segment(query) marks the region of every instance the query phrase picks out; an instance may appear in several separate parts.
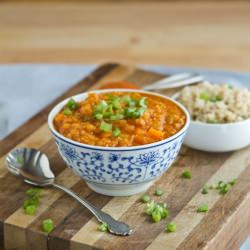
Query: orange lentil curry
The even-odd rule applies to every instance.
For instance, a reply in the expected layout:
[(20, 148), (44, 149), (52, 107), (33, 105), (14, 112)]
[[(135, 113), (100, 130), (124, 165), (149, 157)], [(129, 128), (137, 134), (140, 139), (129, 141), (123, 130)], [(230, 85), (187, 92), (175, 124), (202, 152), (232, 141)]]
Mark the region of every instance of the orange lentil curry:
[(186, 117), (183, 111), (172, 101), (154, 95), (132, 92), (108, 92), (99, 94), (93, 93), (89, 94), (87, 98), (81, 102), (77, 102), (72, 99), (70, 99), (63, 109), (54, 117), (54, 126), (59, 133), (72, 140), (91, 145), (110, 147), (127, 147), (148, 144), (165, 139), (177, 133), (184, 125), (186, 121)]

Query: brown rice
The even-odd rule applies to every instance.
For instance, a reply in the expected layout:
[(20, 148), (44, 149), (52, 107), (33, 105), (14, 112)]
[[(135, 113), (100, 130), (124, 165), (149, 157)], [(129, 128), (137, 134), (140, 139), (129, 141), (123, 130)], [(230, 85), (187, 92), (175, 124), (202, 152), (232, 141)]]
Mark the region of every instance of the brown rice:
[(245, 120), (250, 118), (250, 91), (245, 88), (240, 88), (232, 87), (227, 84), (212, 84), (208, 82), (204, 82), (194, 86), (190, 86), (183, 88), (178, 97), (178, 99), (188, 110), (191, 116), (193, 121), (199, 121), (209, 123), (226, 123), (240, 121)]

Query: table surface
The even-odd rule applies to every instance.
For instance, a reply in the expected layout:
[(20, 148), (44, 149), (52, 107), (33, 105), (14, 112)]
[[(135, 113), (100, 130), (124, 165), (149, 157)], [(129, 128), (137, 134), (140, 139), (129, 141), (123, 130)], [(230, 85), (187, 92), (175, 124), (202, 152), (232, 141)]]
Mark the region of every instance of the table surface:
[(247, 71), (250, 67), (250, 2), (238, 1), (208, 2), (204, 1), (200, 2), (176, 2), (100, 3), (83, 3), (79, 2), (71, 3), (33, 3), (0, 2), (0, 63), (35, 62), (92, 63), (98, 63), (106, 61), (118, 61), (136, 63), (164, 64), (170, 66), (187, 66), (219, 68), (234, 70)]
[[(163, 77), (162, 75), (123, 65), (107, 64), (99, 68), (87, 78), (68, 91), (61, 97), (0, 143), (0, 190), (5, 190), (0, 192), (0, 250), (3, 242), (6, 249), (14, 249), (23, 250), (30, 249), (43, 250), (48, 249), (73, 250), (86, 249), (146, 249), (162, 250), (169, 249), (193, 250), (197, 249), (237, 249), (249, 233), (250, 208), (250, 147), (234, 152), (219, 154), (207, 153), (183, 147), (177, 159), (171, 168), (162, 175), (146, 192), (154, 199), (163, 201), (168, 204), (170, 215), (167, 219), (156, 224), (151, 222), (145, 215), (145, 205), (140, 202), (141, 194), (123, 198), (99, 195), (91, 191), (82, 180), (66, 167), (58, 153), (47, 126), (47, 113), (59, 100), (83, 91), (88, 87), (97, 88), (106, 82), (118, 80), (135, 81), (143, 86)], [(115, 218), (126, 222), (134, 229), (134, 233), (128, 238), (118, 237), (102, 233), (97, 230), (98, 224), (91, 214), (78, 203), (57, 190), (47, 188), (43, 190), (37, 212), (34, 216), (24, 215), (22, 206), (28, 186), (7, 172), (3, 155), (16, 145), (18, 147), (32, 147), (40, 149), (49, 156), (51, 166), (57, 178), (57, 182), (73, 190), (78, 194), (106, 212), (111, 213)], [(237, 184), (224, 195), (212, 190), (206, 195), (201, 194), (201, 189), (205, 184), (209, 186), (216, 183), (220, 180), (227, 181), (237, 178)], [(48, 235), (41, 232), (41, 223), (46, 217), (54, 220), (55, 229)], [(171, 221), (176, 224), (178, 229), (174, 234), (165, 233), (165, 225)], [(192, 180), (183, 180), (180, 176), (184, 169), (189, 169), (192, 174)], [(196, 208), (201, 204), (207, 204), (210, 210), (205, 214), (197, 213)], [(153, 194), (157, 186), (165, 191), (161, 197), (156, 198)], [(155, 151), (159, 156), (154, 160), (153, 165), (160, 159), (160, 153)], [(95, 159), (97, 166), (101, 163), (99, 159)], [(73, 157), (68, 164), (72, 164)], [(147, 167), (151, 168), (152, 162)], [(163, 93), (172, 94), (168, 91)]]

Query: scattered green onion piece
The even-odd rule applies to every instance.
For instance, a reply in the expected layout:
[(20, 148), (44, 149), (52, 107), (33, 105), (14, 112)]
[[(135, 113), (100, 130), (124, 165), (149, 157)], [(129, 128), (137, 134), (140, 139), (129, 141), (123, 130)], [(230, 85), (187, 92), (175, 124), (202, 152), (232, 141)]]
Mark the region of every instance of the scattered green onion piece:
[(160, 189), (156, 189), (154, 193), (156, 196), (160, 196), (163, 195), (164, 192)]
[(159, 222), (161, 219), (161, 214), (159, 210), (154, 210), (152, 213), (152, 220), (155, 222)]
[(103, 121), (102, 121), (100, 125), (100, 130), (104, 131), (105, 132), (111, 132), (112, 130), (112, 124), (107, 123)]
[(146, 203), (150, 202), (150, 196), (146, 195), (145, 195), (141, 197), (141, 201), (144, 203)]
[(214, 185), (210, 185), (209, 188), (210, 189), (216, 189), (217, 187), (217, 185), (213, 184)]
[(149, 202), (151, 203), (147, 203), (147, 206), (146, 213), (151, 216), (151, 219), (155, 222), (157, 222), (164, 218), (168, 217), (169, 213), (166, 207), (167, 207), (166, 203), (159, 202), (155, 203), (154, 201)]
[(72, 112), (70, 108), (66, 107), (63, 112), (64, 115), (69, 116), (67, 115), (72, 115)]
[(120, 129), (116, 127), (113, 131), (113, 135), (116, 137), (118, 137), (121, 133)]
[(153, 212), (155, 208), (155, 202), (153, 201), (149, 202), (151, 203), (147, 203), (147, 207), (146, 212), (148, 215), (152, 215)]
[(205, 185), (202, 190), (202, 194), (208, 194), (208, 189), (209, 189), (207, 185)]
[(161, 217), (162, 219), (168, 217), (169, 215), (169, 213), (167, 209), (163, 207), (160, 207), (159, 211), (160, 210)]
[(39, 199), (37, 197), (33, 197), (33, 198), (25, 200), (23, 204), (24, 211), (28, 206), (36, 206), (37, 207), (39, 203)]
[(233, 181), (229, 181), (229, 183), (232, 187), (233, 186), (236, 184), (237, 180), (235, 179), (231, 180)]
[(107, 223), (104, 222), (100, 225), (99, 225), (98, 229), (102, 232), (107, 232), (108, 231), (108, 227)]
[(45, 219), (44, 221), (43, 219), (42, 226), (42, 230), (47, 233), (50, 233), (54, 228), (54, 224), (52, 220), (53, 219)]
[(30, 188), (25, 192), (28, 198), (24, 201), (23, 206), (24, 212), (27, 214), (32, 215), (36, 213), (37, 206), (39, 205), (39, 198), (41, 193), (41, 189), (39, 188)]
[(32, 197), (36, 196), (39, 197), (41, 193), (42, 189), (40, 188), (31, 188), (29, 189), (25, 192), (27, 196)]
[(184, 172), (183, 170), (182, 177), (186, 179), (191, 179), (192, 177), (191, 172), (187, 170), (185, 170)]
[(169, 232), (175, 232), (176, 230), (176, 224), (172, 223), (168, 223), (166, 226), (166, 231)]
[(213, 161), (210, 159), (206, 161), (205, 164), (209, 165), (209, 163), (210, 165)]
[(204, 213), (208, 211), (209, 209), (207, 204), (203, 204), (199, 206), (196, 211), (199, 212), (204, 212)]
[(216, 187), (216, 189), (220, 189), (224, 187), (226, 183), (223, 181), (219, 181)]
[(229, 188), (229, 185), (226, 183), (222, 183), (224, 184), (220, 186), (219, 191), (220, 194), (224, 194), (228, 192)]
[(34, 215), (36, 212), (37, 206), (35, 205), (29, 205), (24, 208), (24, 212), (29, 215)]

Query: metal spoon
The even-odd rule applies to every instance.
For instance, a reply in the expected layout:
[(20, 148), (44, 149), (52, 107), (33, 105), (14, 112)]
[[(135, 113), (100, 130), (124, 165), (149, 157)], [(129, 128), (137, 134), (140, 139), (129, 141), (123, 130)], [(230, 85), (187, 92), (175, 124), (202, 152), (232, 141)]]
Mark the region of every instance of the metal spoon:
[(145, 90), (155, 90), (166, 89), (175, 88), (192, 84), (200, 82), (204, 80), (204, 78), (203, 76), (196, 73), (177, 73), (179, 74), (174, 74), (163, 78), (144, 87), (142, 88)]
[(48, 158), (45, 154), (35, 149), (29, 148), (17, 148), (12, 151), (8, 154), (6, 158), (7, 168), (10, 172), (16, 176), (23, 178), (25, 182), (31, 185), (38, 186), (42, 187), (51, 186), (55, 187), (64, 191), (78, 201), (90, 211), (98, 220), (98, 221), (107, 223), (109, 232), (118, 235), (126, 236), (132, 233), (132, 231), (128, 225), (122, 222), (116, 220), (106, 213), (102, 212), (102, 211), (91, 204), (86, 200), (77, 196), (74, 192), (67, 188), (55, 183), (55, 176), (51, 170)]

